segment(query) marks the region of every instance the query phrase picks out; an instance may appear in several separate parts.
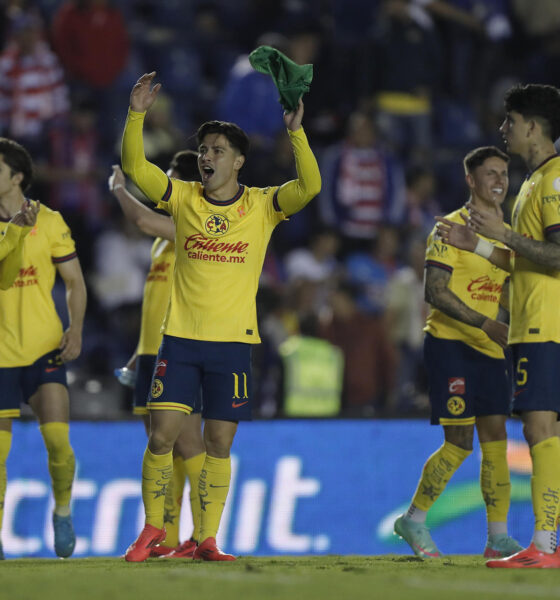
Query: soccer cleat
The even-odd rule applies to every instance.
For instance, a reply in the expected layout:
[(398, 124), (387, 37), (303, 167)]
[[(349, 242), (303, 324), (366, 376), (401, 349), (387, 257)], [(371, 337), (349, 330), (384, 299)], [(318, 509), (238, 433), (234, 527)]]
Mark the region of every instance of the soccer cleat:
[(505, 534), (489, 535), (483, 555), (486, 558), (501, 558), (510, 556), (524, 549), (515, 539)]
[(58, 557), (65, 558), (71, 556), (75, 548), (76, 538), (72, 522), (71, 516), (60, 516), (53, 512), (54, 545), (55, 552)]
[(147, 559), (150, 555), (152, 548), (165, 539), (166, 533), (165, 528), (159, 529), (147, 523), (144, 528), (136, 540), (128, 548), (124, 557), (127, 562), (141, 562)]
[(164, 556), (172, 552), (177, 548), (175, 547), (165, 546), (161, 545), (157, 544), (159, 545), (154, 546), (151, 548), (149, 557), (159, 557)]
[(181, 558), (192, 559), (197, 546), (196, 542), (192, 540), (187, 540), (181, 544), (174, 549), (171, 549), (171, 552), (162, 556), (162, 558)]
[(209, 537), (204, 540), (195, 550), (193, 556), (193, 560), (216, 561), (235, 561), (236, 559), (233, 555), (224, 553), (217, 547), (215, 538)]
[(557, 552), (551, 554), (543, 552), (537, 549), (533, 542), (529, 547), (508, 557), (494, 560), (490, 560), (486, 562), (486, 566), (490, 568), (560, 568), (560, 554)]
[(442, 555), (432, 539), (428, 528), (425, 524), (415, 522), (401, 514), (394, 523), (394, 532), (406, 541), (416, 555), (425, 558), (440, 558)]

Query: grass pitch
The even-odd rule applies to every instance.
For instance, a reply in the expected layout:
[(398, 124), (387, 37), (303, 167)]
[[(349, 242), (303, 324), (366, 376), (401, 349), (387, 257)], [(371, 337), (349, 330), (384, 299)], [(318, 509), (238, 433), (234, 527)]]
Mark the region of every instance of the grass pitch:
[(446, 600), (527, 599), (554, 598), (560, 596), (560, 570), (499, 570), (486, 568), (482, 556), (447, 556), (440, 560), (423, 560), (412, 556), (385, 555), (381, 556), (352, 556), (241, 558), (234, 563), (206, 563), (183, 560), (151, 559), (141, 564), (130, 564), (119, 558), (59, 559), (26, 559), (10, 560), (0, 563), (0, 599), (5, 600), (171, 600), (175, 599), (228, 600), (375, 600), (432, 600), (441, 598)]

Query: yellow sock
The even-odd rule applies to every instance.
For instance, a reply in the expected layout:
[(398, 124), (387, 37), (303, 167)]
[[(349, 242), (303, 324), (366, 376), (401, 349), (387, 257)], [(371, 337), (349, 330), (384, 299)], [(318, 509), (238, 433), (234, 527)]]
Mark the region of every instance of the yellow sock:
[(533, 445), (530, 450), (533, 463), (533, 474), (531, 479), (532, 499), (535, 521), (535, 530), (548, 531), (556, 531), (556, 521), (560, 506), (560, 439), (555, 436)]
[(193, 531), (191, 537), (198, 542), (200, 538), (201, 510), (201, 504), (198, 491), (200, 476), (206, 457), (205, 452), (185, 460), (183, 465), (190, 484), (190, 490), (189, 497), (193, 521)]
[(3, 519), (4, 505), (7, 482), (7, 475), (6, 462), (10, 451), (12, 436), (11, 432), (2, 430), (0, 433), (0, 530), (1, 530)]
[(173, 473), (171, 482), (168, 486), (164, 503), (164, 524), (166, 531), (166, 538), (161, 544), (165, 546), (176, 547), (179, 543), (179, 536), (180, 516), (184, 486), (185, 484), (186, 474), (184, 471), (183, 460), (180, 456), (173, 459)]
[(229, 489), (231, 473), (231, 458), (217, 458), (206, 455), (203, 467), (201, 471), (198, 488), (201, 512), (201, 521), (200, 540), (201, 542), (210, 537), (216, 537), (220, 522), (222, 513)]
[(443, 491), (446, 485), (452, 476), (466, 458), (470, 455), (472, 451), (465, 450), (446, 441), (434, 454), (429, 457), (424, 466), (421, 478), (413, 498), (412, 504), (421, 510), (428, 511)]
[(51, 478), (52, 485), (55, 502), (55, 512), (65, 515), (70, 514), (70, 506), (72, 487), (75, 471), (75, 456), (69, 440), (69, 424), (61, 422), (51, 422), (39, 426), (48, 454), (48, 467)]
[(161, 530), (164, 524), (164, 505), (167, 489), (171, 482), (173, 471), (173, 457), (171, 451), (165, 454), (159, 455), (152, 454), (148, 447), (146, 449), (143, 460), (142, 471), (142, 497), (144, 505), (146, 520), (145, 522)]
[(481, 489), (485, 504), (488, 523), (500, 522), (506, 524), (510, 503), (510, 495), (511, 489), (509, 468), (507, 462), (507, 440), (480, 443), (482, 454), (480, 477)]

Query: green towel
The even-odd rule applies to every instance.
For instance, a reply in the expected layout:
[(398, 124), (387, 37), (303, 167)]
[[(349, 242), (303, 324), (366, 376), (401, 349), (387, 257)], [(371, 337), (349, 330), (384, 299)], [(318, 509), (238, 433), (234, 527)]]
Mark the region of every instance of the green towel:
[(260, 72), (271, 76), (280, 94), (279, 102), (288, 113), (297, 108), (299, 100), (309, 89), (313, 76), (313, 64), (298, 65), (279, 51), (269, 46), (258, 46), (249, 56), (249, 60), (254, 69)]

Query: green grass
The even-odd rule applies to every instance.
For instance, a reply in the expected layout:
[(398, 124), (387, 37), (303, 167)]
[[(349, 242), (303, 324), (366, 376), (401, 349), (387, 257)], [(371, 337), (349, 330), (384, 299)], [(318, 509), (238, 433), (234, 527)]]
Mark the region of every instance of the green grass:
[(152, 559), (140, 564), (130, 564), (118, 558), (71, 559), (67, 560), (33, 559), (8, 560), (0, 564), (0, 598), (8, 600), (230, 600), (359, 600), (363, 599), (374, 600), (432, 600), (440, 598), (447, 600), (499, 599), (506, 600), (553, 598), (560, 594), (560, 570), (503, 570), (487, 569), (481, 556), (447, 556), (440, 560), (424, 561), (413, 556), (385, 555), (371, 557), (353, 556), (241, 558), (234, 563), (206, 563)]

